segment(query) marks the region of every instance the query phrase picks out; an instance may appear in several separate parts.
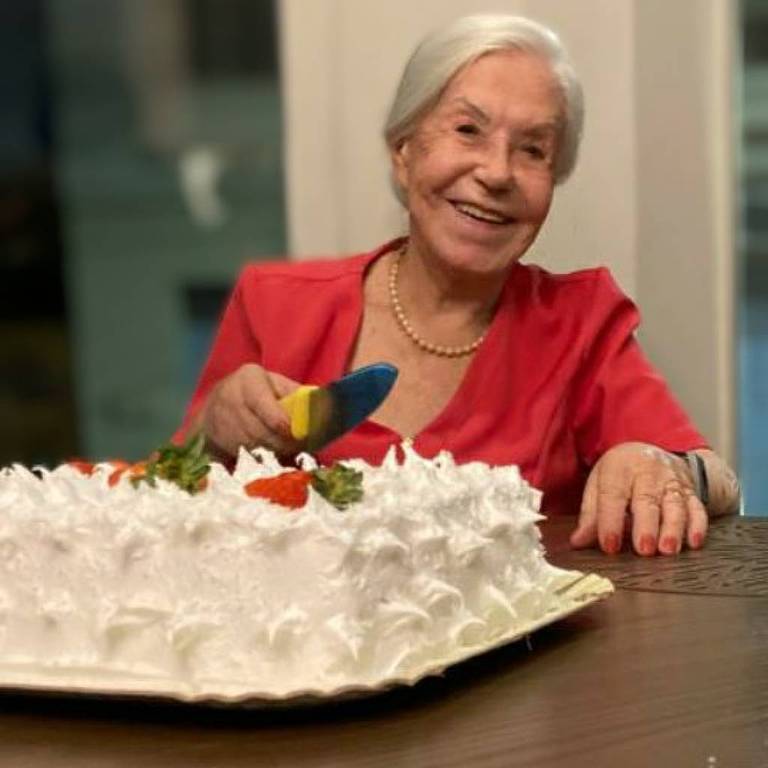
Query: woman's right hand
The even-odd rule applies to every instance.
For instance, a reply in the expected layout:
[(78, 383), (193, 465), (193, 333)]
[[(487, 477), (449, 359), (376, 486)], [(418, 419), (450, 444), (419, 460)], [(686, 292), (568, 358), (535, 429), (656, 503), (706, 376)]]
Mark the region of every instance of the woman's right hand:
[(298, 387), (298, 383), (280, 374), (267, 371), (259, 365), (251, 363), (242, 366), (235, 372), (218, 382), (209, 395), (198, 419), (198, 425), (205, 435), (209, 447), (213, 452), (235, 457), (241, 445), (247, 448), (266, 447), (281, 456), (299, 451), (299, 445), (291, 436), (289, 415), (277, 401)]

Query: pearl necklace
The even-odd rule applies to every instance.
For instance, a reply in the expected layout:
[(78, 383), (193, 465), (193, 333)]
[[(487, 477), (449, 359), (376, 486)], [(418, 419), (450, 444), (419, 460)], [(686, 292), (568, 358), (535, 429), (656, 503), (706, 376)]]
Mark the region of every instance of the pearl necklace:
[(482, 334), (472, 343), (461, 346), (448, 346), (433, 344), (423, 339), (413, 328), (407, 318), (400, 301), (397, 286), (397, 281), (400, 263), (407, 246), (403, 246), (396, 254), (389, 271), (389, 290), (391, 306), (399, 327), (417, 346), (428, 353), (451, 358), (462, 357), (472, 353), (480, 346), (486, 335), (486, 331)]

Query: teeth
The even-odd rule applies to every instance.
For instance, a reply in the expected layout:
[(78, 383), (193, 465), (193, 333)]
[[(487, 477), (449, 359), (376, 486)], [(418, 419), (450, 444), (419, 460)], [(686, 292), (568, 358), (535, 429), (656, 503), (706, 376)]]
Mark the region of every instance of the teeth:
[(500, 224), (506, 223), (508, 219), (500, 215), (468, 203), (456, 203), (455, 206), (458, 210), (475, 218), (488, 222)]

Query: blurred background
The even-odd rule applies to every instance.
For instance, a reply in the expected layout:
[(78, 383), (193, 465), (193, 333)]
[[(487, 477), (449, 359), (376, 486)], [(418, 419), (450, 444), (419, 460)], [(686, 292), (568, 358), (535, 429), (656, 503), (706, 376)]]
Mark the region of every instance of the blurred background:
[[(140, 458), (167, 438), (177, 426), (208, 349), (222, 305), (239, 270), (246, 261), (372, 248), (403, 225), (394, 203), (386, 202), (386, 159), (377, 130), (406, 52), (435, 22), (471, 11), (526, 12), (560, 29), (582, 75), (590, 107), (582, 165), (559, 201), (559, 228), (544, 233), (538, 259), (555, 268), (607, 262), (650, 319), (650, 352), (705, 429), (715, 445), (738, 466), (744, 478), (748, 513), (768, 513), (768, 268), (768, 4), (762, 0), (679, 0), (672, 12), (667, 0), (543, 0), (537, 3), (454, 0), (433, 13), (427, 3), (409, 7), (409, 27), (391, 7), (367, 0), (4, 0), (0, 6), (0, 463), (53, 464), (71, 456)], [(669, 259), (669, 249), (655, 234), (676, 228), (658, 211), (697, 200), (697, 173), (708, 173), (717, 216), (698, 210), (684, 221), (686, 231), (696, 230), (679, 280), (712, 287), (706, 300), (723, 307), (724, 323), (706, 305), (682, 324), (691, 332), (687, 353), (705, 361), (701, 366), (665, 359), (664, 342), (681, 324), (652, 269), (653, 257)], [(669, 174), (677, 156), (659, 154), (666, 99), (701, 124), (696, 109), (707, 110), (701, 151), (688, 174)], [(695, 58), (674, 62), (687, 34), (718, 74), (698, 72)], [(663, 77), (637, 53), (658, 40)], [(718, 220), (719, 257), (704, 254), (711, 220)], [(609, 36), (594, 34), (590, 20), (602, 13), (607, 26), (622, 22)], [(603, 45), (618, 62), (614, 68), (592, 53)], [(605, 233), (622, 223), (621, 235), (609, 244)], [(562, 258), (563, 242), (585, 244)], [(697, 326), (713, 345), (697, 348)], [(669, 35), (670, 60), (663, 59), (664, 34)], [(628, 168), (618, 178), (613, 170), (620, 160)], [(720, 9), (702, 21), (702, 7)], [(697, 139), (682, 135), (681, 146)]]
[(274, 3), (246, 0), (4, 0), (0, 7), (0, 127), (0, 462), (51, 463), (71, 455), (141, 457), (174, 431), (203, 360), (218, 313), (239, 267), (248, 259), (285, 254), (281, 152), (282, 135)]

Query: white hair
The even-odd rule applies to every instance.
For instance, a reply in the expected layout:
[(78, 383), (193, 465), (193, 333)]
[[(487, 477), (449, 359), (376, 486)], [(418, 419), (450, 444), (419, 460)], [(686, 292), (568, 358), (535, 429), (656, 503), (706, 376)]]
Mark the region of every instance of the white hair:
[[(569, 176), (575, 165), (582, 131), (584, 110), (581, 84), (557, 35), (545, 26), (524, 17), (507, 15), (473, 15), (460, 18), (427, 36), (417, 47), (406, 64), (384, 127), (384, 137), (388, 147), (395, 148), (411, 135), (420, 119), (435, 106), (445, 88), (458, 71), (485, 54), (501, 50), (519, 50), (542, 56), (550, 65), (552, 72), (562, 91), (564, 102), (564, 112), (554, 169), (555, 183), (561, 183)], [(396, 189), (399, 197), (402, 190)]]

